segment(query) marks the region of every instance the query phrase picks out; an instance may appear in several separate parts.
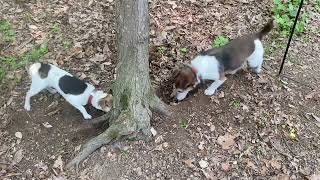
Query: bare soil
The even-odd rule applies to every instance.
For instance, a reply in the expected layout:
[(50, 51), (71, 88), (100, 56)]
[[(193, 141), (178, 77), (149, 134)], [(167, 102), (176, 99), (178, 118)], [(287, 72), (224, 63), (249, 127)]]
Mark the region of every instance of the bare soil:
[[(150, 71), (154, 86), (163, 100), (169, 103), (174, 116), (165, 118), (155, 114), (151, 124), (158, 134), (149, 142), (133, 139), (114, 142), (101, 148), (82, 163), (78, 173), (66, 170), (64, 166), (79, 150), (81, 145), (107, 128), (105, 124), (93, 127), (84, 120), (79, 112), (62, 99), (61, 96), (43, 92), (32, 99), (32, 112), (27, 112), (23, 109), (24, 97), (30, 81), (24, 68), (12, 73), (23, 75), (22, 82), (11, 86), (2, 86), (0, 101), (0, 179), (235, 179), (320, 179), (320, 117), (320, 89), (319, 85), (320, 75), (319, 21), (320, 15), (312, 2), (307, 2), (303, 10), (312, 12), (304, 33), (294, 38), (283, 75), (277, 76), (284, 49), (277, 45), (286, 43), (286, 39), (276, 37), (277, 28), (264, 40), (265, 48), (274, 47), (274, 52), (266, 53), (263, 73), (257, 75), (247, 70), (243, 70), (228, 78), (213, 97), (204, 96), (201, 88), (195, 95), (178, 104), (169, 101), (171, 71), (181, 63), (187, 63), (201, 50), (209, 47), (213, 38), (218, 35), (224, 35), (232, 39), (243, 34), (258, 30), (270, 17), (272, 2), (267, 0), (257, 1), (165, 1), (150, 1), (150, 16), (151, 20)], [(17, 33), (17, 41), (8, 47), (4, 52), (24, 51), (47, 37), (50, 45), (49, 52), (41, 61), (54, 63), (83, 79), (87, 80), (99, 87), (109, 88), (114, 77), (115, 55), (114, 7), (112, 0), (94, 1), (6, 1), (0, 3), (0, 15), (10, 21)], [(103, 113), (88, 107), (90, 113), (96, 118)], [(59, 32), (52, 32), (53, 24), (58, 24)], [(181, 53), (180, 48), (188, 48), (188, 54)], [(71, 47), (65, 48), (66, 42), (71, 42)], [(22, 44), (26, 45), (17, 49)]]

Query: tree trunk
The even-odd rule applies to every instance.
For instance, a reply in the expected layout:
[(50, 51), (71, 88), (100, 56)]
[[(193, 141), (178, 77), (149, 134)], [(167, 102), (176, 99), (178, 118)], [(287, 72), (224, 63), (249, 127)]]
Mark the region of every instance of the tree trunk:
[(114, 139), (140, 131), (149, 138), (151, 136), (150, 125), (150, 119), (152, 115), (150, 108), (168, 116), (165, 104), (155, 95), (151, 86), (149, 74), (149, 65), (148, 61), (149, 55), (149, 23), (148, 0), (116, 0), (117, 46), (118, 51), (117, 55), (116, 80), (112, 86), (113, 98), (113, 110), (105, 117), (109, 117), (109, 127), (105, 132), (89, 141), (84, 147), (80, 154), (73, 159), (68, 165), (68, 167), (76, 166), (89, 155), (98, 148)]

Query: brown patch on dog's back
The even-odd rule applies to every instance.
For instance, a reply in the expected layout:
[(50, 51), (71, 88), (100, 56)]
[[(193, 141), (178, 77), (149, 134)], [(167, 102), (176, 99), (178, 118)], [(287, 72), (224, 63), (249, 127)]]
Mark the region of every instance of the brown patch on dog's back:
[(48, 64), (41, 63), (41, 66), (38, 71), (40, 76), (42, 79), (47, 78), (48, 74), (49, 70), (50, 72), (51, 66)]

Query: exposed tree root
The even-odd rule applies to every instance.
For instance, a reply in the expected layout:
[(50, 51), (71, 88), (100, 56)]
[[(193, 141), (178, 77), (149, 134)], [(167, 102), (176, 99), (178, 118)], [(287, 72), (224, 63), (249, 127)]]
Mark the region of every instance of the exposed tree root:
[(66, 167), (70, 169), (71, 168), (75, 168), (77, 172), (80, 162), (82, 161), (89, 156), (89, 155), (102, 146), (111, 142), (112, 140), (117, 139), (123, 136), (128, 135), (135, 131), (135, 126), (136, 128), (134, 121), (126, 118), (128, 118), (127, 113), (122, 113), (116, 120), (114, 124), (113, 124), (104, 132), (96, 137), (92, 139), (84, 145), (80, 153), (75, 157), (74, 157), (72, 161), (68, 163)]
[(152, 98), (150, 102), (150, 107), (153, 111), (157, 112), (162, 115), (167, 116), (171, 116), (171, 112), (170, 112), (168, 107), (163, 101), (162, 102), (160, 98), (155, 95), (152, 95)]
[(97, 124), (107, 121), (111, 118), (112, 114), (112, 110), (103, 115), (88, 121), (86, 121), (90, 124)]

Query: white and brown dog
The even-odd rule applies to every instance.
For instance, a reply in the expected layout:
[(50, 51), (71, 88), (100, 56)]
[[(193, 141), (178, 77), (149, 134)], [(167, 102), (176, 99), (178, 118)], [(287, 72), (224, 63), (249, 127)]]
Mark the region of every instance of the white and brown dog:
[(73, 76), (69, 73), (51, 64), (37, 63), (31, 65), (29, 69), (29, 74), (32, 80), (30, 88), (26, 95), (24, 107), (29, 112), (31, 108), (30, 101), (31, 97), (37, 94), (41, 91), (45, 89), (52, 93), (58, 92), (72, 105), (80, 111), (85, 119), (91, 119), (92, 117), (86, 110), (83, 105), (90, 104), (97, 109), (107, 112), (110, 111), (112, 104), (112, 95), (99, 90), (96, 90), (94, 86)]
[(233, 40), (229, 43), (221, 47), (207, 50), (203, 52), (192, 60), (190, 65), (188, 65), (174, 72), (173, 76), (174, 80), (174, 88), (171, 96), (176, 98), (176, 100), (180, 101), (186, 98), (187, 94), (192, 90), (203, 80), (213, 80), (214, 82), (205, 90), (204, 94), (210, 96), (214, 94), (217, 88), (223, 84), (226, 79), (225, 74), (234, 74), (247, 62), (250, 67), (257, 73), (261, 72), (262, 68), (264, 49), (261, 40), (273, 27), (273, 21), (269, 21), (259, 32), (241, 37)]

